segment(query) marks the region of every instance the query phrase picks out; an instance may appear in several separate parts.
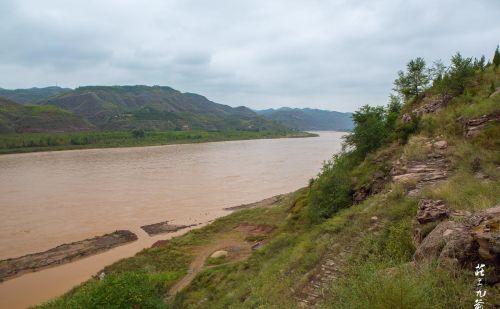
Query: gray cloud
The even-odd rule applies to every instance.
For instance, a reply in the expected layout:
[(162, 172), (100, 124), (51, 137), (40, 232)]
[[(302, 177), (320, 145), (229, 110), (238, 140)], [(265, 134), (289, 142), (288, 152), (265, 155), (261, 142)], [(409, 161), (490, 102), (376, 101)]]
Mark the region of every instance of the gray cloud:
[(73, 87), (90, 84), (155, 84), (166, 85), (185, 91), (200, 93), (215, 101), (230, 105), (245, 105), (256, 108), (286, 106), (315, 107), (352, 112), (362, 104), (385, 104), (396, 73), (411, 58), (422, 56), (430, 62), (436, 59), (446, 60), (457, 51), (469, 56), (490, 56), (500, 37), (500, 2), (493, 0), (480, 0), (466, 5), (460, 0), (425, 1), (367, 0), (310, 1), (288, 0), (267, 1), (263, 0), (242, 1), (218, 0), (209, 1), (193, 0), (149, 1), (127, 0), (91, 0), (83, 2), (59, 0), (0, 0), (0, 87), (12, 88), (54, 85)]

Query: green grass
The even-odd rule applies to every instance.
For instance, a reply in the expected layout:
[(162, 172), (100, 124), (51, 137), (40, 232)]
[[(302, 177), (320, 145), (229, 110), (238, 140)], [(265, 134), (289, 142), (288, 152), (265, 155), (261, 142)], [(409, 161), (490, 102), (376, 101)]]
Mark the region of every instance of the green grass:
[(135, 271), (133, 272), (113, 273), (105, 276), (102, 280), (96, 279), (91, 279), (72, 293), (70, 293), (56, 300), (41, 306), (40, 308), (59, 308), (63, 309), (70, 308), (78, 309), (97, 308), (168, 308), (163, 300), (164, 297), (163, 292), (171, 286), (176, 280), (185, 275), (183, 271), (157, 273), (151, 274)]
[(475, 296), (473, 289), (474, 278), (471, 273), (457, 272), (455, 277), (448, 271), (436, 265), (426, 265), (418, 269), (409, 264), (401, 264), (396, 267), (388, 268), (388, 264), (378, 258), (367, 262), (355, 264), (347, 270), (349, 276), (342, 279), (333, 287), (329, 295), (320, 308), (338, 308), (381, 309), (392, 308), (409, 309), (420, 308), (424, 309), (431, 308), (469, 308), (473, 307)]
[(28, 152), (95, 148), (128, 147), (158, 145), (190, 143), (196, 143), (220, 141), (291, 137), (309, 137), (318, 135), (302, 132), (285, 132), (263, 131), (258, 132), (250, 131), (224, 131), (218, 132), (196, 131), (159, 131), (146, 132), (144, 138), (137, 138), (130, 132), (89, 132), (67, 133), (34, 133), (12, 134), (0, 134), (0, 154)]

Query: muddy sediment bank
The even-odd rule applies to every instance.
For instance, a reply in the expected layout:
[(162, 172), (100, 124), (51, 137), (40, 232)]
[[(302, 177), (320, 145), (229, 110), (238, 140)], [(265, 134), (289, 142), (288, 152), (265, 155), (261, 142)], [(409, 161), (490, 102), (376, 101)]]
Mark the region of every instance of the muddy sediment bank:
[(52, 266), (68, 263), (87, 256), (103, 252), (115, 247), (134, 241), (138, 239), (137, 235), (127, 230), (119, 230), (111, 233), (79, 241), (61, 245), (43, 252), (25, 255), (17, 258), (13, 258), (0, 261), (0, 282), (28, 272), (34, 272)]
[(142, 231), (143, 230), (150, 236), (166, 233), (170, 233), (174, 232), (191, 227), (198, 225), (198, 224), (185, 225), (181, 225), (169, 224), (170, 221), (165, 221), (157, 223), (148, 225), (141, 226)]
[(231, 211), (259, 207), (270, 207), (274, 205), (284, 199), (288, 194), (279, 194), (265, 199), (260, 201), (247, 204), (243, 204), (236, 206), (224, 208), (224, 210)]

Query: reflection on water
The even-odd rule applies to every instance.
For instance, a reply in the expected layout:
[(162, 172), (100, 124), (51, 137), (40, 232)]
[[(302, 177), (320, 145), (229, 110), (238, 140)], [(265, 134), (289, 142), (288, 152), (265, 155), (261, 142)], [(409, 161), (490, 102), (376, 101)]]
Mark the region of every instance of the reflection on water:
[(256, 201), (274, 195), (292, 191), (307, 184), (308, 179), (317, 174), (322, 162), (339, 150), (342, 133), (334, 132), (322, 132), (318, 138), (308, 138), (238, 141), (136, 148), (103, 149), (6, 155), (0, 157), (0, 259), (8, 258), (45, 250), (63, 243), (75, 241), (121, 229), (131, 230), (139, 235), (138, 241), (80, 261), (16, 278), (0, 284), (0, 308), (22, 307), (38, 303), (60, 294), (88, 278), (104, 266), (120, 258), (132, 255), (139, 250), (166, 236), (149, 237), (138, 228), (142, 225), (168, 220), (175, 224), (190, 224), (208, 221), (224, 214), (223, 208)]

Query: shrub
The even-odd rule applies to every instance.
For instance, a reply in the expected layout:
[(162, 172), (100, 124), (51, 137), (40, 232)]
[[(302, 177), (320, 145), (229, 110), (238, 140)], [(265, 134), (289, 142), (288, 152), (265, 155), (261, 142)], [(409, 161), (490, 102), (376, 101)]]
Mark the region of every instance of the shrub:
[(344, 154), (334, 156), (333, 160), (325, 162), (320, 176), (315, 180), (310, 189), (309, 194), (309, 217), (312, 222), (316, 222), (323, 218), (328, 218), (334, 213), (343, 208), (349, 207), (352, 203), (351, 192), (351, 170), (353, 166), (352, 158), (348, 155)]
[(374, 151), (382, 145), (388, 134), (388, 129), (386, 123), (386, 112), (384, 108), (379, 106), (377, 107), (373, 107), (365, 105), (353, 114), (354, 127), (351, 133), (344, 138), (344, 149), (352, 152), (359, 161), (363, 160), (368, 153)]

